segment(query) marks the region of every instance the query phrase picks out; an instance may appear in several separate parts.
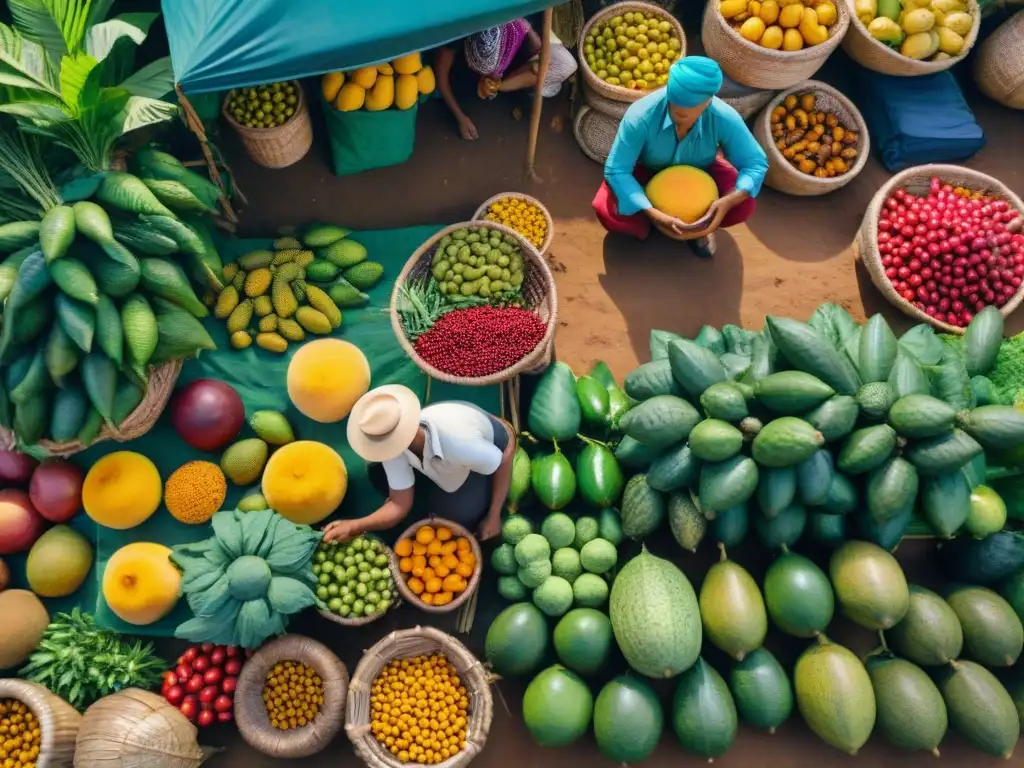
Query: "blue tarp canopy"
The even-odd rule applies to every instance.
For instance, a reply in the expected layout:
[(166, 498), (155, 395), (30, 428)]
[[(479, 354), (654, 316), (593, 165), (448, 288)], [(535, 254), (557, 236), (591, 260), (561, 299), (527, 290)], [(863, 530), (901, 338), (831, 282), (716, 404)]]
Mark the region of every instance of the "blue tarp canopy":
[(557, 5), (559, 0), (322, 0), (163, 0), (163, 11), (176, 81), (186, 93), (201, 93), (304, 77), (386, 61), (409, 52), (429, 49), (483, 29)]

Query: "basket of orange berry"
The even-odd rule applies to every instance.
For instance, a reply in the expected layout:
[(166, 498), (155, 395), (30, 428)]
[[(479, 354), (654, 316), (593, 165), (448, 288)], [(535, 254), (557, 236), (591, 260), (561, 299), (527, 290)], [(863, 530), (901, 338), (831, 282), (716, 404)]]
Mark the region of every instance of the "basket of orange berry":
[(443, 613), (455, 610), (472, 595), (479, 583), (482, 569), (482, 554), (478, 543), (469, 531), (457, 523), (439, 518), (431, 518), (413, 524), (399, 538), (394, 550), (398, 559), (400, 577), (396, 582), (396, 588), (405, 600), (428, 612)]

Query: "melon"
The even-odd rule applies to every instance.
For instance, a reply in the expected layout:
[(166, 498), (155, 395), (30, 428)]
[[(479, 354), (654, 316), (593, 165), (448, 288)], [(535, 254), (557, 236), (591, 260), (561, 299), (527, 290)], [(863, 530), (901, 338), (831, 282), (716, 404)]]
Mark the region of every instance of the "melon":
[(125, 622), (139, 626), (155, 623), (168, 614), (175, 606), (180, 596), (181, 584), (181, 574), (170, 561), (171, 549), (161, 544), (146, 542), (137, 542), (126, 545), (115, 552), (107, 562), (102, 579), (102, 591), (104, 599), (112, 612)]
[(27, 590), (13, 589), (0, 593), (0, 614), (4, 619), (0, 624), (0, 669), (13, 669), (21, 666), (35, 650), (50, 620), (46, 609), (37, 596)]
[(309, 525), (316, 524), (335, 511), (344, 499), (347, 488), (347, 469), (341, 456), (328, 445), (313, 441), (297, 441), (281, 447), (272, 455), (263, 473), (262, 492), (269, 507), (294, 523)]
[(652, 205), (657, 209), (686, 223), (693, 223), (702, 218), (719, 196), (718, 188), (714, 180), (707, 172), (694, 167), (681, 165), (667, 168), (657, 173), (647, 184), (645, 192)]
[(306, 343), (294, 354), (289, 364), (287, 374), (287, 389), (291, 401), (302, 414), (315, 421), (322, 423), (338, 422), (347, 417), (357, 400), (368, 391), (371, 377), (369, 363), (358, 347), (348, 342), (332, 338), (325, 338)]
[(586, 732), (590, 724), (593, 710), (593, 695), (588, 687), (579, 676), (559, 665), (555, 665), (544, 670), (531, 681), (524, 694), (522, 710), (524, 722), (535, 742), (541, 747), (550, 748), (566, 746), (574, 742)]
[(162, 483), (158, 470), (151, 460), (139, 453), (127, 451), (118, 451), (99, 459), (90, 469), (86, 476), (82, 490), (82, 504), (88, 516), (101, 525), (118, 530), (133, 528), (148, 519), (159, 507), (162, 497)]
[(508, 607), (495, 618), (488, 630), (485, 643), (485, 657), (497, 673), (504, 676), (516, 676), (529, 674), (535, 671), (542, 661), (549, 645), (549, 632), (545, 617), (536, 606), (526, 601)]
[(51, 598), (63, 597), (72, 594), (82, 585), (89, 573), (93, 562), (93, 547), (78, 531), (65, 525), (57, 525), (42, 535), (33, 546), (26, 561), (26, 579), (33, 592), (42, 597)]

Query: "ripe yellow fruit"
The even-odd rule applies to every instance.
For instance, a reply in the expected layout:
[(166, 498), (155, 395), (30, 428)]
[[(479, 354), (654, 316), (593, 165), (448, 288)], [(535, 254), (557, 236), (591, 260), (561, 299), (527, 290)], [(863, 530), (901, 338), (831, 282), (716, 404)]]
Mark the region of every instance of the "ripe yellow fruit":
[(431, 66), (425, 66), (415, 75), (420, 95), (428, 95), (434, 92), (436, 85), (436, 79)]
[(837, 21), (837, 10), (834, 4), (828, 0), (824, 1), (813, 6), (817, 15), (819, 23), (827, 27), (831, 26)]
[(365, 67), (356, 70), (350, 73), (350, 80), (365, 89), (368, 90), (374, 86), (378, 75), (378, 71), (376, 67)]
[(744, 21), (739, 30), (741, 36), (750, 42), (755, 43), (759, 42), (766, 29), (765, 21), (755, 16)]
[(806, 44), (809, 46), (819, 45), (827, 41), (828, 37), (828, 31), (826, 27), (819, 23), (816, 11), (812, 8), (805, 8), (803, 14), (799, 28), (799, 30)]
[(747, 0), (723, 0), (720, 5), (720, 11), (725, 19), (732, 19), (741, 14), (747, 12)]
[(385, 62), (377, 65), (377, 70), (380, 75), (394, 75), (395, 73), (393, 68), (390, 64)]
[(310, 525), (316, 524), (335, 511), (342, 502), (347, 490), (347, 470), (342, 457), (328, 445), (313, 441), (295, 441), (277, 449), (268, 462), (262, 476), (263, 493), (270, 508), (294, 523)]
[(139, 453), (127, 451), (119, 451), (107, 455), (94, 463), (85, 477), (82, 489), (82, 503), (87, 515), (101, 525), (118, 530), (130, 529), (140, 524), (150, 517), (159, 507), (162, 497), (163, 486), (158, 470), (150, 459)]
[(765, 0), (761, 6), (759, 17), (764, 21), (766, 25), (773, 25), (777, 22), (780, 12), (780, 6), (776, 0)]
[(803, 47), (803, 39), (800, 33), (797, 29), (786, 29), (784, 33), (782, 50), (787, 51), (800, 51)]
[(399, 109), (404, 110), (412, 108), (416, 104), (419, 94), (416, 76), (412, 75), (398, 75), (395, 84), (395, 106)]
[(361, 109), (365, 102), (367, 92), (363, 87), (354, 82), (350, 82), (341, 87), (334, 106), (340, 111), (344, 112), (355, 111)]
[(781, 10), (778, 19), (779, 25), (785, 29), (797, 28), (800, 24), (805, 10), (802, 5), (785, 5)]
[(375, 85), (367, 94), (365, 105), (365, 109), (370, 112), (386, 110), (394, 104), (395, 90), (395, 81), (394, 76), (380, 75), (377, 79)]
[(947, 27), (936, 27), (934, 30), (937, 34), (939, 38), (938, 50), (942, 52), (954, 57), (961, 53), (965, 43), (963, 37)]
[(102, 577), (102, 590), (104, 598), (112, 612), (125, 622), (136, 625), (148, 625), (160, 620), (172, 610), (179, 599), (182, 575), (170, 561), (171, 549), (159, 543), (137, 542), (122, 546), (107, 562)]
[(392, 65), (395, 73), (400, 74), (416, 74), (422, 67), (421, 57), (419, 52), (414, 52), (393, 60)]
[(776, 25), (772, 25), (767, 28), (761, 38), (760, 45), (763, 47), (774, 50), (780, 49), (783, 43), (784, 35), (782, 28)]
[(341, 72), (333, 72), (325, 74), (322, 78), (321, 86), (324, 99), (328, 102), (333, 102), (338, 94), (345, 81), (345, 75)]
[(370, 388), (370, 369), (367, 359), (355, 345), (339, 339), (326, 338), (304, 344), (294, 355), (289, 364), (287, 374), (287, 389), (291, 401), (302, 414), (321, 423), (331, 423), (340, 421), (348, 415), (356, 401)]

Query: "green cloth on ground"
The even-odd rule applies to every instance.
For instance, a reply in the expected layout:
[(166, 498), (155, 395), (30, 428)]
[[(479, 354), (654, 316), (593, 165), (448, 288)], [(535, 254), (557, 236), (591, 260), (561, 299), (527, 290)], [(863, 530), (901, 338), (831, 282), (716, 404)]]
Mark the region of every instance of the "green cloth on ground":
[(361, 110), (346, 112), (339, 111), (322, 101), (322, 108), (330, 142), (334, 175), (341, 176), (355, 174), (364, 171), (396, 165), (406, 162), (413, 153), (416, 135), (416, 119), (418, 112), (418, 104), (407, 110), (391, 109), (373, 112)]

